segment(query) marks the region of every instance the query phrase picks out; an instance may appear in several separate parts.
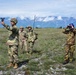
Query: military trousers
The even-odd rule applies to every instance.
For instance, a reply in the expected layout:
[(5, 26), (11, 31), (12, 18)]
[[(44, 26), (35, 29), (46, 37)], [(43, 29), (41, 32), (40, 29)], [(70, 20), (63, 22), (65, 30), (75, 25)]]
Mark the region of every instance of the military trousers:
[(28, 47), (28, 51), (30, 54), (33, 50), (34, 43), (33, 42), (29, 42), (27, 43)]
[(22, 40), (24, 41), (19, 41), (19, 47), (22, 52), (27, 52), (28, 51), (27, 42), (26, 40)]
[(14, 63), (18, 63), (18, 45), (9, 45), (8, 48), (8, 53), (10, 64), (11, 62)]
[(70, 45), (66, 44), (65, 47), (65, 56), (64, 60), (67, 61), (72, 62), (74, 58), (75, 45)]

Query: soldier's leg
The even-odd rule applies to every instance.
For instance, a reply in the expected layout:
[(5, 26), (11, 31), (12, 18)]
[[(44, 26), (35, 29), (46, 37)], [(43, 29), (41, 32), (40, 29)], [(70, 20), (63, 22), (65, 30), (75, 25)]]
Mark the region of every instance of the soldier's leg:
[(13, 66), (13, 54), (11, 48), (13, 46), (9, 45), (11, 46), (8, 46), (8, 52), (9, 62), (10, 62), (8, 66), (9, 67)]
[(30, 53), (32, 53), (33, 49), (33, 47), (34, 43), (30, 42)]
[(21, 40), (19, 43), (19, 48), (21, 53), (23, 53), (23, 44)]
[(17, 45), (13, 45), (12, 48), (13, 56), (13, 61), (14, 59), (13, 64), (14, 62), (14, 68), (18, 68), (18, 46)]
[(69, 62), (69, 49), (70, 49), (69, 45), (65, 45), (65, 52), (64, 63), (62, 64), (65, 64)]
[(30, 42), (27, 42), (27, 48), (29, 50), (27, 50), (29, 54), (30, 50)]
[(28, 52), (28, 45), (26, 39), (24, 42), (24, 48), (25, 52), (29, 53)]
[(69, 59), (71, 63), (74, 59), (74, 57), (75, 45), (72, 45), (70, 48), (70, 56)]

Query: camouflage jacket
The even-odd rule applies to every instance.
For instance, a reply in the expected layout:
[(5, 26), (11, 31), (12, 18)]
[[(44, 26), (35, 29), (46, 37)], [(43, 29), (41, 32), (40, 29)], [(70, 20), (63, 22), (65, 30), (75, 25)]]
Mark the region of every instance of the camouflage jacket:
[(26, 40), (27, 40), (27, 35), (26, 31), (21, 31), (23, 32), (19, 31), (19, 41)]
[(27, 38), (28, 42), (33, 42), (37, 39), (37, 35), (34, 31), (33, 33), (33, 30), (29, 31), (27, 33), (28, 40)]
[(66, 29), (64, 29), (63, 33), (67, 35), (67, 39), (66, 44), (72, 45), (75, 44), (75, 39), (76, 29), (75, 29), (72, 31), (70, 31)]
[(19, 43), (19, 36), (18, 38), (19, 34), (18, 31), (19, 31), (16, 25), (15, 25), (12, 27), (9, 26), (5, 24), (4, 26), (8, 31), (9, 29), (9, 37), (7, 41), (7, 44), (10, 45), (18, 45)]

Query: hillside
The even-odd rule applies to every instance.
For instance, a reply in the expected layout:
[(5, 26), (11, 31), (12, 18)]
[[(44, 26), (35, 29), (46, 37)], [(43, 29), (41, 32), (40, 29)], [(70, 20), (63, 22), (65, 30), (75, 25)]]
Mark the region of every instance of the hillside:
[[(5, 44), (8, 36), (8, 31), (5, 29), (0, 29), (0, 75), (76, 75), (76, 60), (72, 63), (66, 64), (68, 65), (63, 65), (62, 62), (64, 61), (63, 57), (64, 59), (65, 50), (64, 52), (64, 47), (66, 40), (66, 35), (65, 35), (62, 33), (62, 29), (50, 28), (45, 28), (41, 29), (35, 29), (35, 30), (38, 34), (38, 40), (36, 41), (34, 46), (32, 55), (27, 54), (25, 53), (26, 54), (21, 54), (19, 49), (19, 65), (20, 65), (18, 69), (8, 68), (7, 67), (7, 66), (9, 62), (8, 63), (8, 58), (7, 45)], [(75, 56), (76, 59), (76, 54)], [(74, 52), (76, 53), (76, 51)]]

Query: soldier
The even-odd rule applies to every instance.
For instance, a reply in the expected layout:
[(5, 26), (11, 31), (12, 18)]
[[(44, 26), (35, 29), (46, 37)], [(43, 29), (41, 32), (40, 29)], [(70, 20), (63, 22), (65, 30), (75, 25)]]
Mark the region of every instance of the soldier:
[(33, 30), (31, 26), (28, 26), (27, 29), (28, 29), (27, 34), (28, 37), (27, 40), (28, 49), (29, 53), (32, 53), (34, 44), (36, 39), (37, 39), (37, 35), (34, 31), (33, 33)]
[(65, 53), (66, 51), (64, 60), (63, 64), (68, 64), (66, 63), (73, 62), (75, 60), (74, 57), (75, 45), (75, 37), (76, 31), (73, 24), (72, 23), (70, 24), (64, 29), (63, 33), (67, 35), (67, 41), (65, 45)]
[(19, 44), (20, 50), (23, 52), (21, 53), (27, 52), (27, 35), (25, 29), (24, 31), (24, 27), (21, 26), (19, 30)]
[(18, 29), (16, 25), (18, 21), (17, 20), (16, 18), (13, 18), (10, 20), (11, 24), (11, 28), (10, 26), (5, 24), (3, 20), (1, 23), (6, 29), (10, 31), (9, 37), (7, 43), (6, 43), (8, 46), (8, 51), (9, 59), (10, 63), (9, 63), (8, 67), (12, 67), (16, 69), (17, 67), (18, 69), (18, 48), (19, 42), (18, 35), (19, 37), (18, 33)]

